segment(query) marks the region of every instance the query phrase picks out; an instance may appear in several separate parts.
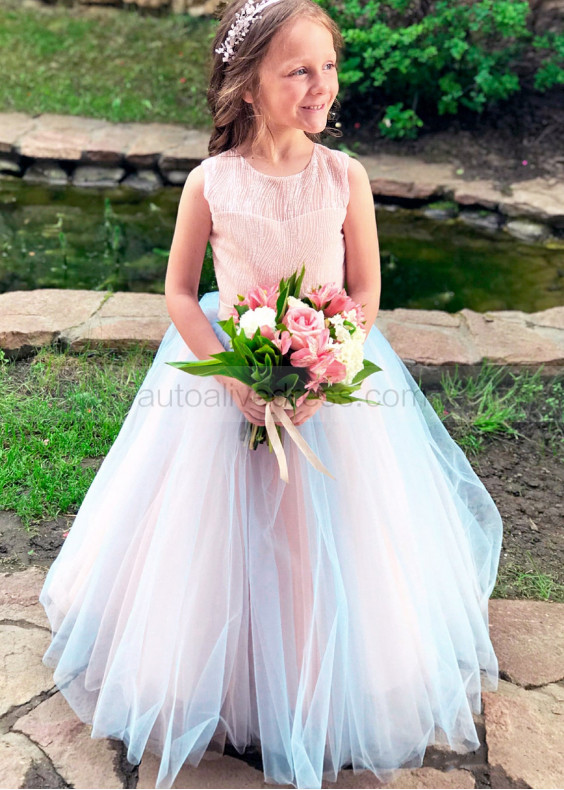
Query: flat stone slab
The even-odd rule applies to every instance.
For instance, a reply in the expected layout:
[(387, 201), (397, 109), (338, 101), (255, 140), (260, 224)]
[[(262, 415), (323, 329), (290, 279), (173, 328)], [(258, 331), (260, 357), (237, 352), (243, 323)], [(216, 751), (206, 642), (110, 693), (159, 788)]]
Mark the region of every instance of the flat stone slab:
[(7, 350), (21, 350), (48, 345), (58, 338), (63, 332), (86, 322), (103, 304), (105, 297), (103, 292), (79, 290), (49, 289), (40, 289), (33, 291), (17, 291), (0, 294), (0, 348)]
[(552, 364), (564, 364), (564, 347), (561, 343), (562, 339), (562, 329), (548, 335), (546, 330), (538, 329), (533, 318), (532, 321), (528, 314), (511, 311), (512, 315), (507, 319), (502, 312), (480, 314), (464, 307), (459, 314), (465, 319), (468, 333), (471, 337), (478, 359), (488, 358), (492, 363), (510, 364), (514, 363), (529, 364), (543, 363)]
[(465, 180), (456, 174), (456, 165), (426, 162), (414, 157), (381, 154), (376, 156), (358, 156), (359, 160), (366, 169), (375, 195), (411, 200), (415, 199), (424, 200), (431, 198), (449, 198), (463, 205), (474, 205), (500, 212), (512, 217), (533, 216), (539, 219), (553, 221), (559, 226), (564, 223), (564, 184), (557, 178), (538, 178), (511, 184), (502, 190), (495, 184), (487, 179)]
[(25, 156), (37, 159), (80, 160), (89, 143), (90, 136), (93, 130), (102, 128), (106, 122), (96, 119), (77, 116), (49, 114), (43, 114), (37, 121), (33, 128), (25, 131), (18, 139), (15, 146), (18, 153)]
[(44, 609), (38, 600), (45, 578), (45, 572), (36, 566), (32, 566), (24, 571), (0, 573), (0, 621), (21, 621), (50, 630)]
[[(241, 790), (249, 788), (273, 789), (274, 785), (264, 782), (264, 773), (236, 758), (206, 753), (197, 767), (184, 765), (172, 786), (173, 790), (187, 790), (191, 788), (237, 788)], [(469, 771), (457, 769), (446, 772), (430, 767), (422, 767), (418, 769), (407, 769), (398, 771), (398, 775), (392, 783), (382, 784), (371, 771), (354, 772), (350, 769), (344, 769), (339, 772), (336, 783), (323, 780), (321, 788), (360, 788), (396, 788), (406, 790), (438, 790), (444, 788), (463, 789), (476, 787), (474, 777)], [(158, 758), (147, 752), (140, 761), (137, 789), (155, 788), (159, 764)], [(276, 785), (276, 787), (292, 789), (292, 785)]]
[(79, 325), (61, 332), (60, 339), (74, 350), (80, 350), (93, 341), (108, 346), (117, 345), (120, 349), (142, 341), (153, 348), (157, 348), (171, 322), (166, 306), (165, 297), (157, 294), (117, 292), (109, 297), (95, 314)]
[(59, 691), (18, 720), (14, 726), (14, 730), (26, 734), (47, 754), (57, 771), (69, 785), (78, 788), (120, 788), (124, 786), (124, 780), (118, 768), (119, 753), (115, 746), (119, 742), (104, 738), (90, 738), (91, 727), (79, 720)]
[(12, 113), (0, 113), (0, 152), (7, 153), (17, 150), (18, 142), (27, 134), (32, 132), (37, 126), (37, 120), (24, 113), (14, 112)]
[(539, 686), (564, 680), (564, 605), (547, 602), (523, 600), (489, 599), (489, 618), (492, 643), (499, 663), (499, 670), (511, 683), (526, 687), (531, 686)]
[[(0, 787), (5, 788), (40, 787), (61, 787), (63, 783), (57, 782), (57, 777), (40, 749), (26, 736), (20, 733), (8, 732), (0, 737)], [(39, 783), (31, 783), (34, 777), (40, 777), (43, 781)]]
[[(486, 359), (497, 364), (513, 366), (548, 366), (556, 372), (564, 367), (564, 306), (529, 314), (518, 311), (495, 311), (482, 314), (466, 309), (453, 314), (435, 310), (410, 310), (401, 308), (379, 312), (375, 324), (402, 359), (417, 364), (430, 366), (475, 365)], [(141, 342), (156, 350), (171, 323), (164, 295), (155, 294), (53, 289), (40, 289), (32, 291), (17, 291), (0, 294), (0, 347), (16, 355), (59, 341), (78, 351), (90, 344), (101, 344), (109, 348), (123, 349)]]
[(124, 159), (140, 165), (153, 165), (163, 156), (169, 169), (182, 168), (183, 162), (190, 161), (192, 167), (208, 155), (209, 133), (191, 129), (178, 124), (139, 123), (135, 122), (116, 124), (104, 120), (81, 116), (63, 115), (48, 113), (32, 117), (22, 113), (0, 113), (0, 152), (26, 156), (35, 159), (51, 159), (114, 164)]
[[(508, 787), (499, 783), (499, 778), (507, 777), (514, 783), (524, 782), (530, 788), (564, 788), (564, 690), (562, 685), (552, 684), (533, 690), (526, 690), (500, 679), (498, 690), (494, 692), (484, 692), (482, 696), (486, 723), (486, 738), (488, 749), (488, 759), (491, 769), (492, 787)], [(496, 782), (496, 774), (500, 775)]]
[(24, 704), (33, 697), (51, 689), (54, 685), (52, 671), (42, 664), (42, 657), (50, 643), (50, 634), (44, 629), (7, 624), (0, 624), (0, 641), (2, 656), (2, 671), (0, 675), (0, 717), (8, 712), (12, 707)]
[[(239, 788), (243, 790), (250, 788), (269, 788), (273, 786), (264, 782), (264, 773), (252, 767), (243, 761), (229, 756), (223, 756), (218, 753), (206, 752), (198, 766), (183, 765), (171, 788), (182, 788), (186, 790), (193, 788)], [(157, 778), (160, 759), (147, 751), (143, 756), (139, 767), (138, 790), (155, 788)]]

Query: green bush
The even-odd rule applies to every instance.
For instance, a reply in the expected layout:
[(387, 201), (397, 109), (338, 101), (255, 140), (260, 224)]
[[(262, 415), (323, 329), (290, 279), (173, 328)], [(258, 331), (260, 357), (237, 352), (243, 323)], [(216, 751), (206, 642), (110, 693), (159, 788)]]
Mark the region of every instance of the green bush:
[(535, 36), (527, 27), (530, 10), (527, 0), (434, 0), (423, 13), (420, 0), (317, 0), (339, 25), (345, 40), (345, 50), (339, 73), (345, 101), (359, 99), (379, 104), (385, 108), (380, 124), (382, 135), (393, 137), (414, 137), (422, 123), (418, 110), (424, 114), (457, 114), (464, 108), (477, 113), (521, 90), (519, 68), (526, 53), (536, 46), (545, 56), (535, 75), (535, 89), (542, 90), (564, 82), (564, 36), (553, 34)]

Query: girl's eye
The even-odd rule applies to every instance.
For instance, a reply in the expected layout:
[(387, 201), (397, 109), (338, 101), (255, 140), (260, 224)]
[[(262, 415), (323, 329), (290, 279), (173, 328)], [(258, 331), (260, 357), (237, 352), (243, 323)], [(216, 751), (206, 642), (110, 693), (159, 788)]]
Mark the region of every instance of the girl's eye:
[[(292, 75), (298, 75), (301, 73), (306, 71), (307, 70), (303, 67), (293, 72)], [(336, 64), (330, 62), (330, 63), (325, 64), (328, 66), (334, 69), (336, 69)]]

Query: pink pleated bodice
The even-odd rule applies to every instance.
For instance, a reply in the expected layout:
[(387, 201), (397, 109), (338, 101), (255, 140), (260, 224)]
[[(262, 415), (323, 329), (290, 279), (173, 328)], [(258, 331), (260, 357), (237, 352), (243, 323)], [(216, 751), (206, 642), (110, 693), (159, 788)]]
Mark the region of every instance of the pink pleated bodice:
[(273, 176), (259, 172), (234, 150), (227, 151), (202, 161), (205, 177), (204, 195), (209, 204), (212, 218), (212, 231), (210, 237), (220, 301), (219, 319), (227, 317), (229, 309), (237, 301), (237, 297), (256, 285), (271, 286), (306, 265), (303, 288), (331, 282), (344, 286), (345, 262), (345, 244), (342, 228), (349, 199), (348, 154), (315, 143), (311, 159), (304, 171), (288, 176)]

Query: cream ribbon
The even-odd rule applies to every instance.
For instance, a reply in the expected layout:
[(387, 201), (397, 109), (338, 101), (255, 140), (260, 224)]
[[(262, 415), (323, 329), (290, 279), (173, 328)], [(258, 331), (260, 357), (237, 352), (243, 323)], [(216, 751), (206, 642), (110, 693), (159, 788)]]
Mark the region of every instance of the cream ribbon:
[[(314, 468), (330, 477), (335, 479), (315, 454), (287, 415), (284, 407), (291, 407), (291, 402), (282, 396), (278, 396), (270, 401), (266, 401), (265, 416), (265, 427), (279, 465), (281, 479), (285, 482), (289, 482), (287, 462), (283, 447), (275, 423), (275, 417), (279, 420), (299, 449)], [(256, 396), (255, 402), (265, 402), (260, 396)]]

